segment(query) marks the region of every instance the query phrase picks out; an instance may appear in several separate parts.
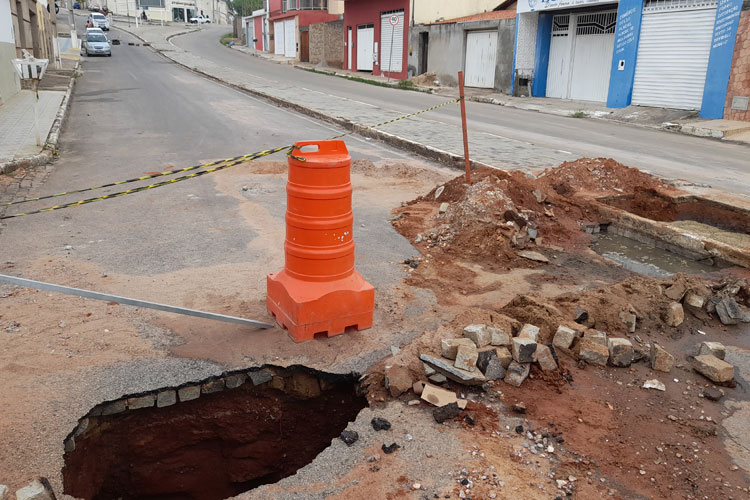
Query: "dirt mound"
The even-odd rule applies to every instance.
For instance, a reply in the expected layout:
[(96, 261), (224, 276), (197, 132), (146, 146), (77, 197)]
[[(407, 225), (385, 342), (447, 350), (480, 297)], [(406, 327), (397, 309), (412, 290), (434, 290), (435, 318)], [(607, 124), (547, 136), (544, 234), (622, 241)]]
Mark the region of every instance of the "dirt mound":
[(647, 190), (663, 190), (671, 189), (656, 177), (634, 168), (628, 167), (610, 158), (584, 158), (574, 161), (566, 162), (555, 168), (546, 170), (538, 177), (557, 193), (566, 196), (576, 191), (600, 194), (630, 193)]
[(423, 74), (415, 76), (407, 80), (417, 85), (422, 86), (438, 86), (439, 82), (435, 73), (423, 73)]
[(650, 175), (625, 166), (611, 159), (587, 158), (565, 163), (555, 169), (547, 169), (538, 177), (518, 171), (506, 171), (491, 169), (480, 169), (473, 174), (473, 184), (467, 185), (462, 175), (440, 186), (396, 211), (399, 217), (395, 224), (398, 230), (425, 249), (439, 247), (448, 253), (507, 261), (515, 260), (515, 250), (521, 250), (529, 246), (561, 246), (566, 249), (579, 250), (589, 246), (589, 237), (580, 229), (583, 225), (597, 221), (596, 198), (604, 195), (629, 194), (644, 190), (667, 192), (674, 190)]

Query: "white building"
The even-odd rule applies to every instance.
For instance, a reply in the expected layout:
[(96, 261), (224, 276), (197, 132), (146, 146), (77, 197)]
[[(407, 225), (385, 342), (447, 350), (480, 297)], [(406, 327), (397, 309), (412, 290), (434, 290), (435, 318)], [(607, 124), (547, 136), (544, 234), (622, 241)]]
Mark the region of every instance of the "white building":
[(199, 15), (208, 16), (213, 23), (225, 24), (229, 22), (228, 6), (225, 0), (109, 0), (106, 5), (115, 13), (120, 15), (141, 16), (144, 11), (148, 20), (185, 23), (191, 18)]

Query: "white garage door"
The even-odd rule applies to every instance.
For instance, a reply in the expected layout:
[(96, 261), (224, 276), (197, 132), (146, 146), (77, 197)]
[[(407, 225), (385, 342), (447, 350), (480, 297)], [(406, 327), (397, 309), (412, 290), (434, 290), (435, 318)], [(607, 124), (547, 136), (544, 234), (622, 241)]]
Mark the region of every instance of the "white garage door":
[(687, 8), (685, 2), (666, 3), (662, 1), (658, 2), (647, 2), (644, 12), (638, 50), (632, 104), (682, 109), (701, 109), (717, 5)]
[(357, 37), (356, 44), (357, 62), (356, 66), (358, 71), (373, 71), (373, 56), (374, 34), (374, 26), (371, 25), (357, 27)]
[(497, 52), (497, 31), (486, 31), (482, 32), (467, 32), (465, 74), (465, 85), (471, 87), (490, 88), (494, 88), (494, 84)]
[(381, 71), (386, 73), (397, 72), (401, 72), (403, 67), (402, 63), (404, 46), (404, 11), (400, 10), (381, 14), (381, 39), (380, 43), (381, 51), (381, 56), (380, 61)]
[(284, 42), (285, 38), (284, 31), (284, 24), (283, 20), (278, 22), (274, 22), (274, 54), (279, 55), (284, 55)]
[(284, 21), (284, 33), (285, 37), (284, 48), (284, 53), (285, 57), (296, 58), (296, 19)]
[(614, 46), (617, 11), (586, 14), (578, 14), (576, 20), (576, 27), (575, 48), (573, 55), (570, 94), (571, 99), (603, 102), (607, 100), (611, 68), (612, 57)]
[(574, 13), (554, 16), (551, 37), (550, 52), (547, 75), (547, 97), (567, 98), (571, 99), (603, 102), (607, 99), (617, 16), (616, 11), (590, 13)]
[(546, 96), (556, 98), (567, 98), (570, 78), (570, 60), (572, 49), (571, 45), (573, 37), (569, 32), (570, 14), (554, 15), (553, 20), (547, 77), (547, 85)]

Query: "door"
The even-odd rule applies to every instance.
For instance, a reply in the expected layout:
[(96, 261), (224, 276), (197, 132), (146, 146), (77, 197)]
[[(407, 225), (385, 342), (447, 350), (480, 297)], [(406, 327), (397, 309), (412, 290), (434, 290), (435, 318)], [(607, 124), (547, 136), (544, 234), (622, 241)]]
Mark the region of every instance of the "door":
[(284, 21), (274, 22), (274, 40), (275, 44), (274, 49), (274, 54), (279, 55), (284, 55), (285, 51), (284, 42), (285, 38), (284, 31)]
[(428, 65), (429, 43), (429, 32), (420, 32), (420, 41), (419, 64), (419, 70), (418, 74), (425, 74), (428, 70)]
[(309, 31), (300, 31), (300, 62), (309, 62)]
[(353, 70), (352, 51), (353, 38), (352, 35), (352, 28), (348, 26), (347, 53), (347, 67), (349, 70)]
[(547, 85), (546, 96), (556, 98), (567, 98), (568, 94), (568, 87), (570, 76), (570, 58), (572, 37), (570, 33), (570, 14), (554, 15), (553, 20), (547, 77)]
[(366, 25), (364, 26), (358, 26), (357, 31), (356, 51), (357, 57), (357, 71), (373, 71), (373, 55), (374, 33), (374, 25)]
[(647, 2), (644, 9), (635, 74), (632, 103), (640, 105), (692, 110), (701, 108), (716, 13), (716, 3), (689, 8), (674, 1), (670, 5), (663, 2)]
[(380, 68), (383, 73), (400, 73), (403, 68), (404, 34), (404, 10), (381, 13), (380, 58)]
[(614, 47), (617, 11), (584, 14), (578, 14), (576, 18), (574, 47), (569, 98), (577, 100), (605, 102), (608, 95), (612, 56)]
[(296, 22), (295, 18), (290, 20), (284, 21), (284, 56), (290, 58), (296, 58), (297, 54), (296, 39)]
[(494, 82), (496, 65), (497, 47), (497, 31), (483, 31), (481, 32), (471, 32), (467, 33), (466, 47), (465, 78), (465, 85), (471, 87), (490, 88), (494, 88)]

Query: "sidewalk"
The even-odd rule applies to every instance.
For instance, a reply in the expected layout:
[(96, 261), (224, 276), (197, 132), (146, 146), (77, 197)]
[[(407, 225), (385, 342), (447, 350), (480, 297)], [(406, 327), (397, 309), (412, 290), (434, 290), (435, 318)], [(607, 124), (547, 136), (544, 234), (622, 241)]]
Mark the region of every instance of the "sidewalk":
[[(723, 120), (699, 120), (697, 111), (638, 106), (630, 106), (620, 109), (607, 108), (603, 103), (536, 97), (516, 97), (486, 89), (466, 88), (466, 98), (472, 101), (492, 104), (560, 116), (570, 116), (605, 119), (647, 127), (670, 130), (700, 137), (708, 137), (750, 143), (750, 126), (747, 122)], [(376, 76), (344, 69), (337, 69), (301, 62), (278, 55), (260, 52), (243, 46), (232, 46), (233, 49), (281, 64), (289, 64), (301, 69), (310, 70), (339, 77), (373, 81), (380, 85), (385, 84), (399, 89), (399, 81), (391, 80), (381, 76)], [(448, 97), (458, 97), (459, 93), (457, 87), (414, 85), (411, 89)]]

